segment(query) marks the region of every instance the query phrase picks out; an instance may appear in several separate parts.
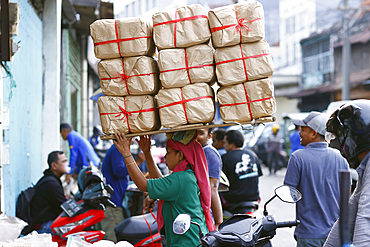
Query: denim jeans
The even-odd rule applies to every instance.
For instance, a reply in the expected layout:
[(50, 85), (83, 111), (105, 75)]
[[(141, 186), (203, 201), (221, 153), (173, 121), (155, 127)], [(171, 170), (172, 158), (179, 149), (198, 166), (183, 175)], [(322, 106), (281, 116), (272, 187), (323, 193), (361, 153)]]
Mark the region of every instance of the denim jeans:
[(297, 242), (297, 247), (322, 247), (326, 240), (326, 238), (301, 238), (295, 235), (294, 237)]
[(41, 229), (37, 230), (37, 231), (39, 234), (44, 233), (54, 234), (53, 233), (51, 229), (51, 225), (54, 221), (51, 220), (51, 221), (46, 222), (42, 224)]

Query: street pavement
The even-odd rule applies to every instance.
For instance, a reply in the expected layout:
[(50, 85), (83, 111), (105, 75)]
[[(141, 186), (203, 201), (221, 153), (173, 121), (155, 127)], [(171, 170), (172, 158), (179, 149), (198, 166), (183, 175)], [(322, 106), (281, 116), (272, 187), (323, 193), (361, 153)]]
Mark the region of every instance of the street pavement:
[[(261, 202), (259, 206), (259, 211), (263, 216), (264, 203), (268, 200), (274, 195), (274, 191), (278, 186), (283, 185), (284, 175), (285, 177), (286, 168), (283, 168), (274, 175), (269, 175), (268, 168), (262, 165), (263, 176), (260, 177), (259, 182), (259, 186), (260, 192)], [(295, 220), (295, 204), (286, 203), (277, 198), (276, 198), (267, 205), (267, 210), (269, 214), (274, 216), (276, 221), (288, 221)], [(276, 230), (276, 236), (272, 240), (272, 245), (275, 247), (296, 247), (296, 242), (293, 237), (294, 231), (294, 227), (292, 228), (280, 228)]]

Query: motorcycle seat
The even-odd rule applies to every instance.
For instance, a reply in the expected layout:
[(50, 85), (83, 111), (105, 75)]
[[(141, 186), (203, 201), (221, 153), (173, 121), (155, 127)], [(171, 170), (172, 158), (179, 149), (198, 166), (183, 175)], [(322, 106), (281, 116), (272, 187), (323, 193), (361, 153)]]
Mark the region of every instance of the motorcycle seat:
[[(151, 230), (152, 235), (158, 233), (158, 229), (157, 224), (151, 213), (149, 213), (144, 215), (134, 216), (126, 219), (119, 224), (115, 228), (115, 233), (118, 241), (127, 241), (134, 244), (150, 236), (150, 232)], [(155, 213), (157, 212), (152, 212)], [(148, 226), (149, 223), (149, 228)], [(150, 230), (149, 229), (150, 226)]]
[(231, 212), (232, 212), (239, 209), (248, 208), (252, 208), (257, 210), (258, 208), (258, 202), (256, 201), (248, 201), (244, 202), (240, 202), (233, 205), (226, 209)]

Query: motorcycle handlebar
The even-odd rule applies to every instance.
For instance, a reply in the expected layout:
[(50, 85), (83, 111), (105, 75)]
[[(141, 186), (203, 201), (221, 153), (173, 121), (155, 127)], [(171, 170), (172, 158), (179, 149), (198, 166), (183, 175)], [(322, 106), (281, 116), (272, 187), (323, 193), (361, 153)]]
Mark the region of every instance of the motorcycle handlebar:
[(289, 227), (296, 226), (300, 224), (300, 221), (299, 220), (295, 220), (293, 221), (289, 221), (277, 222), (276, 225), (277, 228)]

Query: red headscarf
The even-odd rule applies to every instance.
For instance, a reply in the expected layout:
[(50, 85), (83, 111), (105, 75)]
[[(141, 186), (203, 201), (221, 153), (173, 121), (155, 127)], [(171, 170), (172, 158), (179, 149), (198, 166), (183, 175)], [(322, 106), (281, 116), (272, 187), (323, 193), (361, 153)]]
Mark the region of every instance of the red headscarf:
[[(202, 146), (194, 139), (186, 145), (177, 141), (171, 139), (167, 139), (167, 146), (177, 151), (181, 150), (185, 156), (185, 160), (175, 167), (173, 172), (184, 171), (189, 163), (191, 168), (194, 172), (197, 179), (198, 186), (200, 190), (200, 198), (201, 204), (205, 217), (206, 222), (209, 232), (215, 230), (215, 228), (212, 217), (210, 212), (211, 200), (211, 193), (208, 172), (208, 168), (205, 155)], [(164, 223), (163, 219), (162, 210), (163, 200), (159, 200), (158, 206), (157, 219), (158, 228), (159, 230), (163, 227)]]

